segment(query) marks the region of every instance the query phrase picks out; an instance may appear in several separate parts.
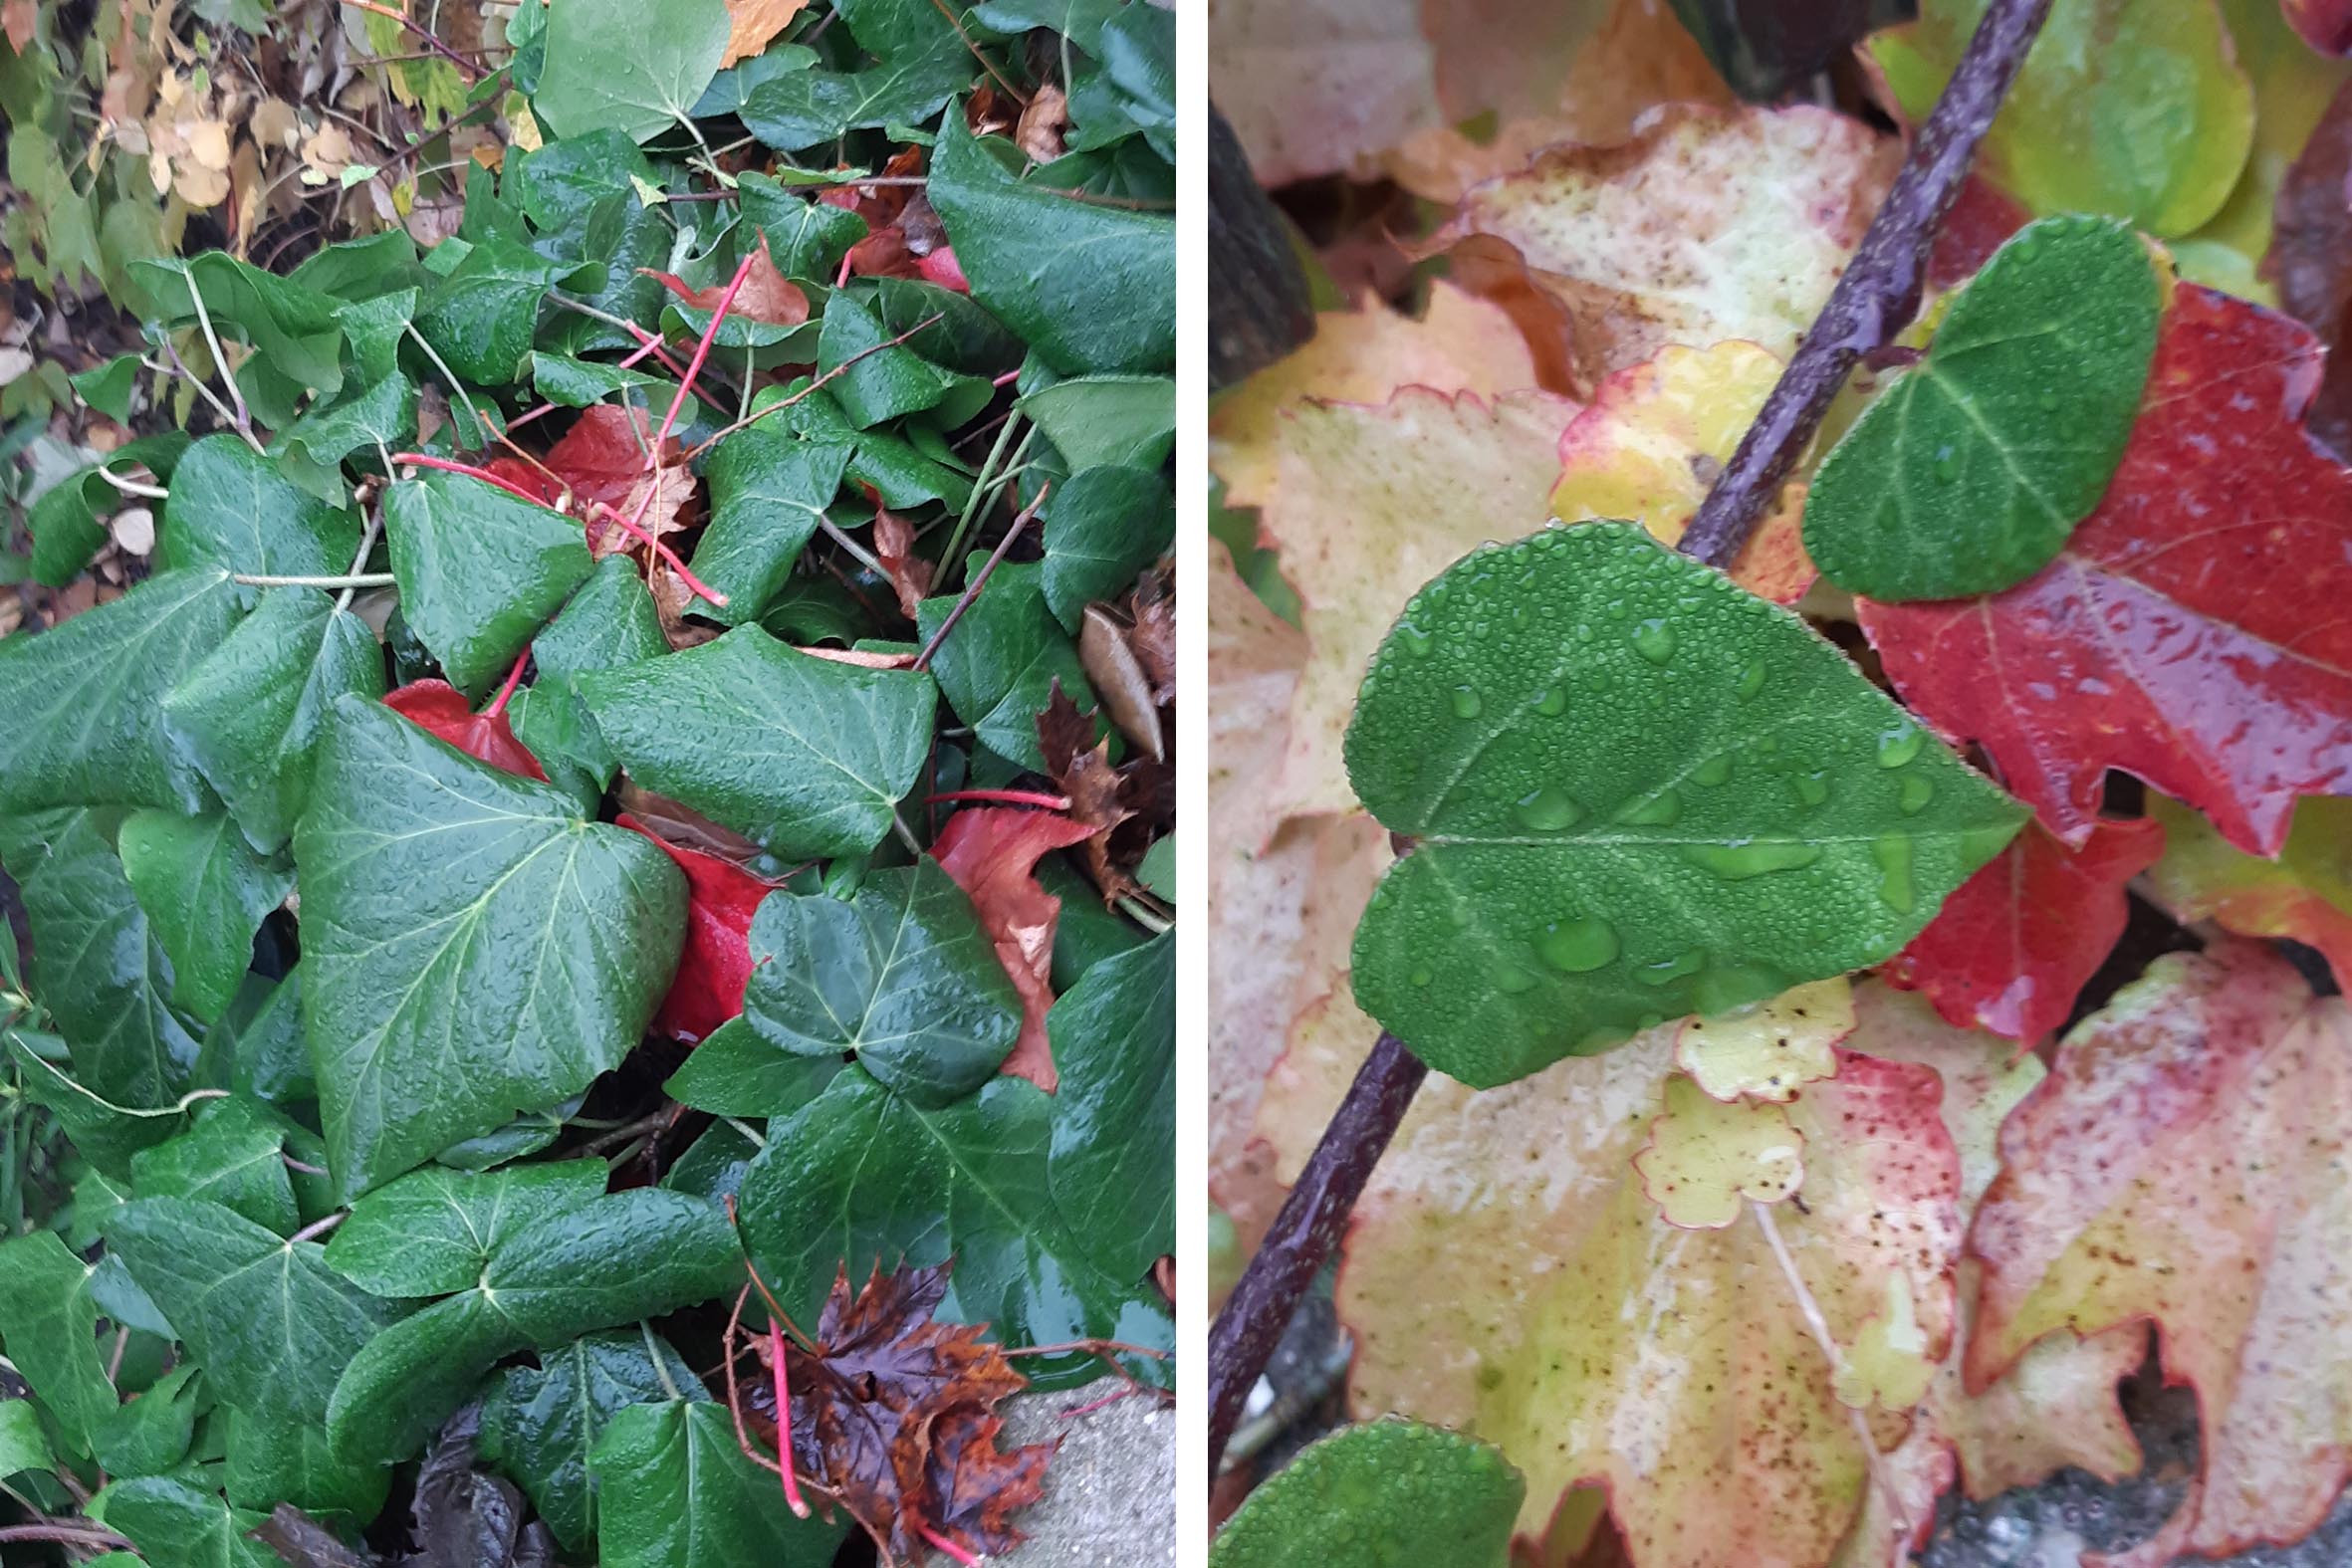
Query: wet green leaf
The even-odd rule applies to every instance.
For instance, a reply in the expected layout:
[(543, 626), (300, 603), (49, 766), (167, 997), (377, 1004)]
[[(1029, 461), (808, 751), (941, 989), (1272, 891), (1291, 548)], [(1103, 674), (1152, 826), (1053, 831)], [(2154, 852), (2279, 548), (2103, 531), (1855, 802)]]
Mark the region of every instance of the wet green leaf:
[(629, 666), (585, 673), (576, 678), (601, 732), (634, 781), (755, 839), (785, 860), (857, 853), (871, 849), (889, 829), (894, 806), (912, 787), (928, 751), (936, 695), (929, 675), (851, 666), (796, 652), (753, 626), (744, 626), (700, 647)]
[(559, 284), (569, 287), (585, 280), (578, 265), (553, 261), (509, 239), (493, 235), (474, 245), (450, 273), (426, 290), (415, 318), (415, 329), (458, 375), (475, 384), (498, 386), (520, 380), (531, 354), (536, 326), (548, 291)]
[(354, 1202), (350, 1218), (329, 1241), (325, 1260), (337, 1271), (376, 1295), (392, 1298), (449, 1294), (477, 1286), (490, 1259), (513, 1232), (540, 1220), (580, 1210), (603, 1195), (609, 1171), (600, 1160), (588, 1159), (520, 1166), (483, 1174), (433, 1167), (411, 1173)]
[(596, 1532), (596, 1493), (588, 1467), (590, 1452), (614, 1415), (628, 1406), (678, 1398), (705, 1399), (704, 1387), (674, 1349), (648, 1332), (635, 1329), (587, 1335), (540, 1356), (538, 1368), (509, 1368), (483, 1403), (480, 1443), (481, 1455), (519, 1482), (559, 1540), (575, 1552), (584, 1550)]
[(0, 1402), (0, 1481), (27, 1471), (49, 1471), (56, 1461), (36, 1404), (30, 1398)]
[[(404, 451), (414, 444), (418, 433), (417, 388), (407, 377), (391, 373), (329, 408), (312, 410), (288, 429), (272, 444), (272, 455), (288, 479), (330, 506), (344, 506), (350, 494), (340, 465), (354, 452), (376, 460), (369, 466), (381, 467), (379, 451)], [(353, 559), (347, 552), (343, 564), (327, 569), (342, 570)]]
[(665, 1083), (663, 1092), (680, 1103), (721, 1116), (768, 1118), (788, 1116), (818, 1096), (842, 1067), (840, 1059), (797, 1054), (768, 1041), (741, 1015), (728, 1020), (694, 1048), (678, 1071)]
[(562, 515), (468, 477), (431, 472), (390, 486), (382, 505), (403, 616), (442, 665), (450, 684), (477, 698), (502, 676), (544, 623), (590, 573), (593, 565), (581, 527)]
[(850, 130), (925, 122), (971, 82), (978, 67), (962, 43), (952, 38), (894, 61), (851, 72), (803, 69), (783, 72), (759, 82), (745, 94), (738, 114), (748, 129), (770, 147), (793, 153), (839, 137)]
[(95, 1431), (117, 1407), (117, 1395), (101, 1360), (95, 1326), (99, 1313), (89, 1293), (90, 1268), (52, 1232), (39, 1232), (0, 1242), (0, 1352), (4, 1352), (56, 1422), (59, 1434), (73, 1455), (89, 1455)]
[[(1056, 680), (1083, 713), (1096, 705), (1074, 645), (1047, 605), (1043, 563), (1000, 563), (933, 656), (932, 669), (953, 710), (993, 752), (1028, 769), (1043, 772), (1046, 763), (1036, 734), (1036, 719), (1049, 705)], [(936, 635), (961, 595), (945, 592), (919, 603), (916, 624), (925, 643)], [(979, 572), (986, 557), (976, 554), (968, 560), (967, 575)]]
[(230, 1408), (225, 1419), (225, 1464), (222, 1471), (223, 1490), (234, 1507), (265, 1511), (284, 1501), (328, 1522), (371, 1520), (382, 1507), (392, 1474), (389, 1467), (371, 1462), (349, 1464), (334, 1457), (323, 1432), (316, 1427), (292, 1424), (267, 1411), (258, 1416)]
[(238, 378), (256, 417), (265, 426), (278, 429), (292, 423), (306, 395), (332, 400), (341, 392), (343, 336), (332, 297), (216, 250), (187, 258), (170, 257), (132, 262), (130, 272), (164, 325), (198, 324), (197, 297), (218, 337), (249, 343), (256, 351), (239, 369)]
[(223, 810), (192, 817), (165, 810), (148, 809), (132, 813), (121, 825), (118, 841), (123, 869), (173, 970), (172, 1002), (205, 1024), (217, 1021), (228, 1007), (251, 962), (254, 937), (263, 919), (284, 900), (295, 884), (290, 864), (255, 852)]
[(263, 1514), (233, 1508), (218, 1494), (201, 1491), (181, 1479), (157, 1475), (124, 1481), (106, 1490), (103, 1509), (94, 1509), (91, 1516), (129, 1539), (149, 1568), (283, 1568), (282, 1560), (267, 1547), (249, 1538), (246, 1533), (263, 1522)]
[(291, 1123), (250, 1099), (234, 1098), (207, 1104), (188, 1130), (131, 1157), (132, 1190), (140, 1196), (199, 1199), (219, 1205), (281, 1235), (291, 1234), (302, 1223), (285, 1156)]
[(589, 1456), (601, 1506), (599, 1550), (603, 1568), (727, 1568), (754, 1562), (786, 1568), (817, 1568), (829, 1562), (847, 1528), (847, 1521), (800, 1520), (792, 1514), (772, 1476), (744, 1456), (724, 1407), (709, 1402), (669, 1401), (629, 1406), (614, 1415)]
[(359, 542), (360, 526), (356, 516), (325, 503), (281, 476), (278, 465), (230, 435), (216, 435), (194, 442), (173, 470), (157, 543), (156, 561), (160, 569), (207, 566), (234, 572), (279, 575), (337, 575), (350, 569)]
[(1308, 1561), (1329, 1568), (1505, 1568), (1526, 1482), (1497, 1450), (1468, 1437), (1416, 1423), (1391, 1419), (1345, 1427), (1316, 1443), (1257, 1487), (1212, 1543), (1209, 1568), (1282, 1568)]
[(1886, 601), (1963, 597), (2011, 587), (2047, 565), (2105, 491), (2133, 426), (2155, 345), (2160, 303), (2156, 268), (2138, 236), (2121, 222), (2060, 217), (2030, 224), (2002, 247), (1949, 307), (1923, 359), (1873, 400), (1819, 469), (1803, 509), (1804, 547), (1825, 575), (1850, 591)]
[(723, 0), (674, 0), (651, 12), (629, 0), (567, 0), (549, 11), (545, 30), (546, 54), (533, 103), (534, 112), (559, 136), (584, 135), (608, 126), (640, 142), (674, 125), (691, 112), (716, 73), (730, 33), (729, 17)]
[(1109, 465), (1156, 471), (1173, 450), (1176, 407), (1175, 383), (1169, 376), (1099, 375), (1062, 380), (1023, 397), (1019, 404), (1060, 453), (1071, 471)]
[(1047, 1020), (1059, 1081), (1055, 1101), (1048, 1175), (1057, 1206), (1094, 1263), (1113, 1278), (1142, 1278), (1159, 1256), (1174, 1252), (1175, 1093), (1176, 1012), (1174, 934), (1170, 931), (1141, 947), (1100, 960), (1054, 1004)]
[(861, 430), (915, 413), (932, 413), (942, 428), (951, 428), (968, 420), (988, 404), (993, 390), (985, 380), (946, 369), (923, 356), (912, 343), (891, 345), (899, 331), (886, 326), (856, 295), (841, 289), (825, 305), (818, 358), (820, 372), (838, 372), (827, 387), (851, 424)]
[(2002, 847), (2026, 813), (1926, 733), (1803, 621), (1620, 523), (1564, 528), (1465, 557), (1416, 595), (1372, 662), (1345, 745), (1353, 787), (1383, 824), (1419, 843), (1383, 879), (1355, 935), (1353, 984), (1358, 1005), (1441, 1071), (1482, 1088), (1528, 1074), (1565, 1055), (1608, 1048), (1647, 1020), (1726, 1009), (1885, 959), (1920, 931), (1947, 894)]
[(728, 436), (713, 450), (704, 474), (709, 488), (710, 519), (690, 564), (696, 575), (728, 598), (725, 605), (708, 607), (709, 617), (731, 626), (755, 620), (786, 579), (840, 486), (849, 455), (848, 447), (805, 442), (765, 426), (754, 426)]
[(1045, 598), (1063, 628), (1075, 634), (1086, 603), (1115, 598), (1132, 586), (1137, 573), (1174, 548), (1173, 488), (1162, 474), (1132, 467), (1098, 466), (1079, 470), (1058, 486), (1046, 504), (1041, 587)]
[(340, 700), (318, 763), (312, 805), (294, 839), (303, 892), (305, 1023), (320, 1081), (322, 1113), (339, 1195), (351, 1199), (429, 1159), (439, 1150), (578, 1092), (634, 1046), (670, 978), (683, 936), (684, 878), (660, 850), (636, 833), (580, 819), (562, 791), (476, 763), (376, 703)]
[(117, 1478), (157, 1475), (173, 1469), (187, 1456), (204, 1399), (199, 1367), (184, 1365), (164, 1375), (134, 1399), (110, 1413), (94, 1435), (96, 1456), (102, 1465)]

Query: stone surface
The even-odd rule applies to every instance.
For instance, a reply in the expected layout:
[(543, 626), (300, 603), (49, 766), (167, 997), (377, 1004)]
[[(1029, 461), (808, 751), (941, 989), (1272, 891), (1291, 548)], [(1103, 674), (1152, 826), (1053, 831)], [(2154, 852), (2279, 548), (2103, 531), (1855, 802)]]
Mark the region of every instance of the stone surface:
[(1176, 1419), (1174, 1410), (1152, 1394), (1138, 1393), (1078, 1416), (1064, 1417), (1116, 1389), (1107, 1380), (1075, 1390), (1025, 1395), (1000, 1407), (1006, 1423), (1000, 1446), (1060, 1442), (1060, 1448), (1047, 1471), (1043, 1500), (1016, 1517), (1030, 1539), (1013, 1551), (988, 1557), (991, 1568), (1097, 1568), (1108, 1563), (1146, 1568), (1176, 1564)]

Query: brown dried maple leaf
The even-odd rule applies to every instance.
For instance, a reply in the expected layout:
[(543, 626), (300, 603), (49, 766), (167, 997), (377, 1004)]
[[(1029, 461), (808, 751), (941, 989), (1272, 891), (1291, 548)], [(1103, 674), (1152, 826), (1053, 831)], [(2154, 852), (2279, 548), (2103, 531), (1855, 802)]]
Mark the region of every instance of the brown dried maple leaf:
[[(736, 290), (729, 315), (773, 326), (797, 327), (810, 320), (810, 304), (804, 292), (779, 272), (772, 260), (764, 233), (743, 284)], [(651, 269), (641, 270), (662, 283), (681, 304), (700, 311), (716, 311), (729, 292), (725, 284), (698, 289), (692, 288), (676, 275)]]
[[(981, 1555), (1008, 1550), (1023, 1538), (1008, 1516), (1038, 1499), (1053, 1445), (1000, 1451), (995, 1405), (1028, 1385), (980, 1327), (939, 1323), (932, 1318), (947, 1289), (949, 1264), (884, 1273), (879, 1267), (853, 1298), (845, 1271), (838, 1275), (821, 1318), (814, 1352), (787, 1343), (794, 1464), (832, 1493), (891, 1556), (920, 1560), (929, 1532)], [(768, 1341), (755, 1341), (762, 1362), (772, 1362)]]

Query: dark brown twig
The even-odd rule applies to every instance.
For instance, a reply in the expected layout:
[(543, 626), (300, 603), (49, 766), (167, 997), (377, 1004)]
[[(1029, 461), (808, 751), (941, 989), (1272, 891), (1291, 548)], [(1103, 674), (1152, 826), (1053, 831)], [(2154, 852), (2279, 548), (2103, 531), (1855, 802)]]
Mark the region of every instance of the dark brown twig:
[[(1680, 543), (1682, 552), (1719, 568), (1736, 558), (1860, 355), (1893, 337), (1916, 314), (1930, 249), (1973, 157), (2046, 17), (2051, 0), (1994, 0), (1845, 274)], [(1349, 1089), (1264, 1240), (1212, 1328), (1210, 1339), (1209, 1468), (1213, 1477), (1247, 1398), (1305, 1291), (1334, 1246), (1374, 1165), (1394, 1134), (1428, 1070), (1398, 1039), (1383, 1032)]]

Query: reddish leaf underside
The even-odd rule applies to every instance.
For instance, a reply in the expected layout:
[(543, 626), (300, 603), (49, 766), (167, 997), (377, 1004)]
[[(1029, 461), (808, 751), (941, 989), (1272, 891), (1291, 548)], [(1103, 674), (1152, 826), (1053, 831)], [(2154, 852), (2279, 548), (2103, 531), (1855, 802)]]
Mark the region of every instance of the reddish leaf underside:
[(1892, 605), (1859, 601), (1860, 620), (1903, 697), (1947, 738), (1984, 745), (2005, 783), (2060, 840), (2079, 846), (2095, 828), (2104, 770), (2122, 769), (2204, 811), (2230, 840), (2252, 853), (2277, 851), (2297, 795), (2338, 791), (2352, 784), (2352, 473), (2327, 458), (2297, 422), (2319, 379), (2321, 344), (2291, 320), (2210, 290), (2182, 284), (2165, 318), (2140, 416), (2107, 495), (2052, 563), (2023, 584), (1985, 598)]
[(2113, 947), (2126, 922), (2125, 884), (2156, 861), (2164, 847), (2164, 829), (2151, 819), (2098, 823), (2079, 850), (2071, 850), (2033, 821), (1998, 856), (1953, 893), (1927, 928), (1883, 969), (1884, 978), (1901, 989), (1923, 991), (1946, 1020), (1958, 1026), (1978, 1026), (2024, 1044), (2037, 1040), (2064, 1023), (2080, 991)]
[(475, 713), (468, 699), (444, 681), (427, 678), (393, 690), (382, 699), (384, 705), (466, 754), (503, 771), (543, 782), (548, 778), (535, 756), (515, 737), (504, 713)]
[(982, 924), (1023, 1001), (1024, 1014), (1019, 1042), (1003, 1064), (1003, 1072), (1028, 1079), (1050, 1093), (1058, 1084), (1045, 1017), (1054, 1001), (1050, 980), (1053, 941), (1061, 901), (1039, 885), (1033, 870), (1043, 854), (1082, 842), (1094, 831), (1086, 824), (1056, 813), (1008, 808), (966, 808), (952, 816), (931, 847), (940, 864), (972, 900)]
[(687, 876), (688, 890), (686, 938), (672, 983), (654, 1018), (654, 1027), (675, 1039), (692, 1042), (707, 1038), (724, 1022), (740, 1014), (752, 967), (747, 938), (758, 906), (776, 886), (722, 858), (672, 844), (636, 818), (622, 813), (616, 824), (641, 834), (662, 848)]

